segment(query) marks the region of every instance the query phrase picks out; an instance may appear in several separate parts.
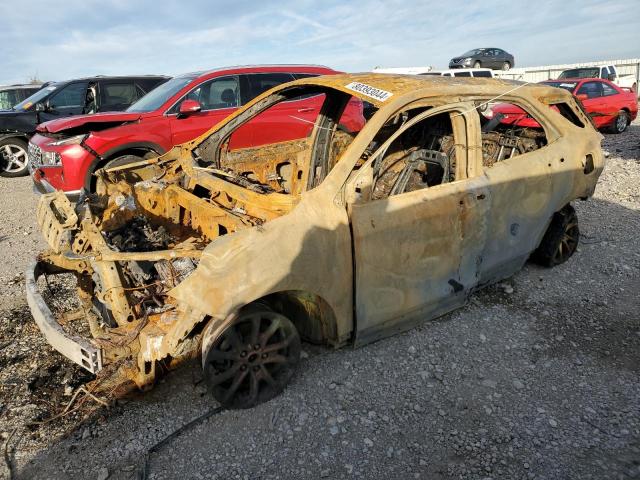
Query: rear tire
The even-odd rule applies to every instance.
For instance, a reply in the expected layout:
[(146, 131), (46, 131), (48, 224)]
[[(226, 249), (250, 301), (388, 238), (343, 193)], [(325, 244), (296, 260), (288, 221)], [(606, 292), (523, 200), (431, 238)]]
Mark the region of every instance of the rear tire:
[(13, 137), (0, 140), (0, 176), (5, 177), (20, 177), (28, 174), (28, 152), (27, 142), (22, 139)]
[(573, 207), (569, 203), (559, 211), (555, 213), (547, 230), (539, 246), (533, 253), (531, 259), (537, 263), (546, 267), (552, 267), (565, 262), (574, 254), (577, 248), (580, 234), (577, 215)]
[(629, 124), (629, 117), (626, 111), (621, 110), (615, 120), (610, 129), (612, 133), (620, 134), (624, 132), (627, 128)]
[(503, 63), (502, 68), (503, 71), (506, 71), (510, 70), (511, 66), (511, 64), (507, 61)]

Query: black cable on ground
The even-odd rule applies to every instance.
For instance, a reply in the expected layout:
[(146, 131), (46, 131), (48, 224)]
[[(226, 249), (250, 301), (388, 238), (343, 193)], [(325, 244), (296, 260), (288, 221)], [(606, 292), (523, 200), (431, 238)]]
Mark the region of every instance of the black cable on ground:
[(148, 465), (151, 454), (155, 453), (157, 451), (163, 446), (187, 430), (215, 415), (220, 413), (225, 409), (222, 407), (217, 407), (211, 409), (202, 415), (185, 424), (158, 442), (147, 450), (138, 467), (136, 479), (141, 480), (146, 480), (148, 473)]

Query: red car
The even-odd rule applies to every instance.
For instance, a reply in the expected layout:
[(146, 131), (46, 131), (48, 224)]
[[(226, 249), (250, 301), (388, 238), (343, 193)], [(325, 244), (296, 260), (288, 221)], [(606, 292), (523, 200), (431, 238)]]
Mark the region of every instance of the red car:
[[(329, 68), (320, 66), (289, 65), (285, 66), (234, 67), (177, 76), (153, 90), (123, 112), (111, 112), (49, 121), (38, 126), (36, 135), (31, 138), (29, 146), (29, 162), (35, 189), (42, 193), (63, 189), (69, 197), (77, 197), (83, 188), (94, 192), (96, 170), (105, 166), (130, 162), (165, 153), (174, 146), (196, 138), (243, 105), (270, 88), (299, 78), (340, 73)], [(306, 137), (310, 133), (323, 101), (323, 94), (287, 102), (259, 117), (236, 134), (229, 148), (234, 149)], [(354, 97), (343, 114), (341, 127), (356, 133), (365, 124), (362, 102)]]
[[(573, 95), (581, 101), (586, 111), (591, 117), (597, 129), (607, 128), (616, 133), (622, 133), (637, 116), (638, 108), (636, 94), (629, 89), (622, 88), (605, 79), (589, 78), (564, 79), (558, 80), (550, 80), (540, 83), (570, 91)], [(504, 116), (500, 122), (523, 127), (539, 127), (539, 124), (521, 109), (512, 104), (504, 103), (492, 107), (493, 116), (499, 113)]]

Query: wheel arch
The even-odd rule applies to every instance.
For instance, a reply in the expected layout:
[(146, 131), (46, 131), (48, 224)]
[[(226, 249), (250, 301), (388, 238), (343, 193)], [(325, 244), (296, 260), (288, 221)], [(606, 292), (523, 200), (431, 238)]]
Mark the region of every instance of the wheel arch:
[(24, 141), (28, 143), (30, 138), (29, 136), (21, 132), (0, 132), (0, 141), (4, 141), (4, 140), (12, 138), (16, 138)]
[(289, 318), (296, 327), (302, 339), (310, 343), (325, 345), (337, 348), (346, 342), (339, 337), (338, 330), (337, 317), (330, 303), (319, 295), (303, 290), (285, 290), (267, 294), (237, 308), (224, 319), (216, 319), (208, 316), (204, 318), (204, 322), (193, 325), (192, 330), (203, 328), (200, 347), (203, 353), (227, 327), (232, 324), (241, 312), (250, 305), (262, 304)]
[(134, 142), (117, 146), (107, 151), (103, 154), (93, 159), (85, 175), (84, 188), (91, 192), (95, 184), (94, 172), (105, 165), (109, 161), (117, 157), (127, 155), (133, 155), (145, 157), (150, 154), (155, 155), (163, 155), (166, 151), (163, 147), (155, 143), (149, 142)]
[(311, 343), (338, 346), (340, 342), (338, 335), (337, 319), (334, 311), (329, 302), (319, 295), (303, 290), (286, 290), (269, 294), (256, 300), (251, 303), (264, 303), (274, 310), (290, 319), (295, 325), (303, 339)]

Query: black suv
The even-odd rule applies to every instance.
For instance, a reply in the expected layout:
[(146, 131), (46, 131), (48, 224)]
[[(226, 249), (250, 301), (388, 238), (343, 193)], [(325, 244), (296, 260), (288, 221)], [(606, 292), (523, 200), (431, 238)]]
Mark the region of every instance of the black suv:
[(469, 51), (458, 57), (452, 58), (449, 63), (449, 68), (486, 68), (504, 70), (508, 70), (514, 67), (515, 63), (513, 55), (499, 48), (477, 48)]
[(151, 90), (169, 78), (162, 76), (148, 76), (104, 77), (100, 76), (59, 82), (50, 82), (41, 89), (9, 110), (0, 111), (0, 176), (11, 177), (26, 175), (28, 171), (27, 141), (35, 132), (37, 125), (43, 122), (67, 116), (124, 110)]
[(27, 98), (39, 90), (47, 84), (25, 84), (24, 85), (18, 84), (14, 85), (0, 86), (0, 110), (9, 110), (14, 106)]

